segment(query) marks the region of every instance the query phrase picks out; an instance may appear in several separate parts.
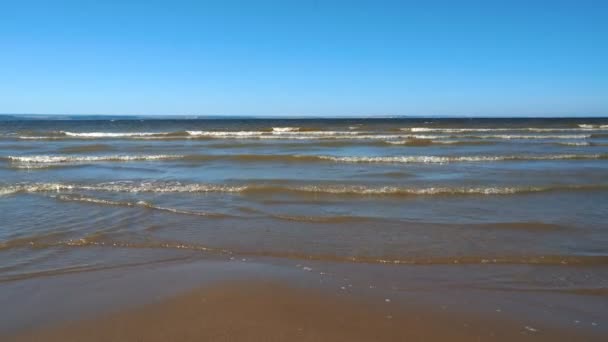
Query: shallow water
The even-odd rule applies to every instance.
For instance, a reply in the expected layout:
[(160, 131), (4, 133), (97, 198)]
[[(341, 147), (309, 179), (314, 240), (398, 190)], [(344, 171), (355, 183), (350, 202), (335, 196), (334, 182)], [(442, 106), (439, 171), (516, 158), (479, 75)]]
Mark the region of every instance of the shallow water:
[[(0, 122), (0, 282), (162, 261), (176, 257), (175, 251), (208, 255), (239, 255), (352, 263), (426, 265), (494, 265), (485, 272), (494, 287), (539, 291), (551, 290), (605, 293), (608, 286), (608, 119), (468, 119), (234, 120), (80, 120), (52, 121), (29, 120)], [(555, 271), (541, 272), (533, 279), (505, 275), (501, 268), (509, 265), (548, 267)]]

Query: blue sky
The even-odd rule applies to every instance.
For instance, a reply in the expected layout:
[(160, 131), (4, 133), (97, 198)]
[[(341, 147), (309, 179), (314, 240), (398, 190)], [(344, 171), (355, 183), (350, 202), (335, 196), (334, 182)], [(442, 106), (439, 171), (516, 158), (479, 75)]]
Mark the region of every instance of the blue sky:
[(345, 1), (26, 1), (0, 1), (0, 113), (244, 115), (296, 116), (411, 115), (534, 115), (608, 115), (608, 1)]

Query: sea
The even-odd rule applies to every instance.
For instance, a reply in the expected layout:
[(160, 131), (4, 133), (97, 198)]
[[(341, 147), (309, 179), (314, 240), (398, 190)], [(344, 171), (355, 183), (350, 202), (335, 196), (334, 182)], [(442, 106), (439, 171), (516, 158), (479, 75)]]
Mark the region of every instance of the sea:
[(506, 291), (566, 293), (596, 298), (605, 304), (608, 293), (608, 118), (454, 118), (336, 119), (187, 119), (125, 118), (86, 120), (75, 118), (65, 120), (0, 118), (0, 283), (179, 260), (197, 258), (287, 260), (299, 264), (311, 261), (349, 265), (423, 267), (427, 270), (475, 269), (475, 274), (458, 285)]

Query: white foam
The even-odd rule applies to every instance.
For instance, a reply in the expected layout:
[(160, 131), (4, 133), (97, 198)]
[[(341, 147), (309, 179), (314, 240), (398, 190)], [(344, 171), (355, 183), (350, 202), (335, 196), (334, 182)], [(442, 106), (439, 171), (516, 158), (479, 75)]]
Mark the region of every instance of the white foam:
[(300, 128), (298, 127), (274, 127), (273, 126), (272, 131), (276, 133), (291, 132), (295, 132), (299, 131)]
[(124, 137), (130, 137), (145, 136), (164, 135), (171, 134), (166, 132), (159, 132), (161, 133), (155, 132), (77, 132), (79, 133), (66, 131), (61, 133), (65, 134), (66, 136), (75, 137), (95, 138)]
[(581, 134), (559, 135), (516, 135), (498, 134), (496, 135), (471, 135), (467, 137), (482, 139), (505, 139), (509, 140), (514, 139), (586, 139), (592, 136), (588, 134)]
[(9, 156), (7, 157), (10, 161), (20, 163), (63, 163), (86, 162), (111, 161), (132, 161), (155, 160), (179, 159), (185, 157), (182, 155), (123, 155), (89, 156), (66, 156), (44, 155), (38, 155), (36, 156)]
[(574, 186), (548, 187), (440, 187), (418, 188), (411, 188), (392, 186), (377, 187), (357, 186), (303, 186), (290, 189), (293, 191), (338, 194), (380, 195), (440, 195), (444, 194), (463, 195), (469, 194), (490, 195), (505, 195), (519, 193), (549, 191), (555, 189), (576, 189), (580, 187)]
[(401, 128), (400, 130), (408, 132), (444, 132), (449, 133), (470, 132), (479, 132), (502, 131), (509, 131), (509, 129), (499, 128), (439, 128), (417, 127), (413, 127), (409, 128)]
[[(429, 144), (441, 144), (445, 145), (458, 144), (466, 143), (472, 141), (461, 140), (463, 141), (455, 140), (433, 140), (426, 138), (419, 138), (418, 141), (428, 141)], [(386, 143), (396, 145), (408, 145), (415, 144), (416, 140), (397, 140), (395, 141), (387, 140)]]
[(256, 131), (198, 131), (186, 131), (191, 136), (198, 137), (202, 137), (202, 136), (206, 137), (217, 138), (255, 138), (263, 135), (266, 132)]
[(556, 144), (560, 145), (567, 146), (590, 146), (590, 143), (588, 142), (559, 142)]
[[(482, 139), (582, 139), (589, 138), (590, 134), (579, 134), (582, 133), (608, 129), (608, 125), (600, 125), (580, 124), (578, 128), (538, 128), (534, 127), (494, 128), (466, 128), (416, 127), (400, 128), (401, 131), (409, 133), (423, 133), (406, 136), (386, 131), (358, 131), (359, 126), (349, 126), (348, 130), (326, 131), (321, 130), (315, 131), (302, 131), (300, 127), (272, 127), (272, 131), (214, 131), (192, 130), (184, 132), (82, 132), (60, 131), (51, 132), (47, 135), (42, 134), (37, 136), (20, 135), (16, 138), (30, 140), (50, 140), (71, 138), (94, 139), (121, 138), (144, 139), (179, 139), (198, 138), (202, 137), (224, 139), (357, 139), (389, 139), (402, 138), (441, 139), (448, 138), (447, 134), (456, 134), (456, 137), (468, 137)], [(547, 135), (541, 135), (527, 134), (525, 133), (542, 133), (561, 132), (565, 134)], [(428, 133), (437, 133), (441, 135), (428, 135)], [(511, 132), (515, 133), (519, 132), (522, 134), (507, 134)]]
[[(195, 137), (221, 138), (228, 139), (298, 139), (303, 140), (307, 139), (311, 140), (316, 139), (328, 139), (353, 138), (357, 139), (360, 132), (342, 131), (310, 131), (304, 132), (296, 131), (297, 128), (287, 127), (277, 129), (276, 131), (273, 127), (273, 132), (255, 131), (186, 131), (190, 136)], [(373, 136), (362, 136), (361, 139), (370, 138)]]
[(218, 192), (240, 192), (246, 190), (247, 186), (236, 186), (209, 184), (182, 184), (178, 182), (108, 182), (110, 183), (87, 184), (51, 183), (23, 183), (5, 186), (0, 186), (0, 194), (4, 195), (22, 192), (31, 193), (43, 192), (86, 191), (121, 192), (127, 192), (134, 193), (143, 192), (166, 193), (195, 193)]
[[(599, 188), (606, 189), (608, 185), (569, 185), (535, 186), (491, 187), (438, 187), (414, 188), (395, 186), (370, 187), (362, 185), (311, 185), (293, 186), (254, 184), (237, 186), (217, 184), (182, 184), (178, 182), (154, 182), (150, 183), (120, 182), (89, 184), (39, 183), (24, 183), (4, 186), (0, 186), (0, 195), (5, 195), (18, 193), (92, 191), (115, 192), (128, 192), (135, 193), (142, 192), (165, 193), (208, 193), (212, 192), (237, 193), (252, 191), (277, 191), (364, 195), (432, 195), (445, 194), (464, 195), (468, 194), (491, 195), (503, 195), (519, 193), (559, 190), (581, 190)], [(102, 202), (110, 204), (113, 202)]]
[[(105, 135), (98, 133), (87, 135), (79, 135), (74, 137), (88, 138), (91, 139), (117, 137), (139, 139), (148, 139), (152, 140), (202, 138), (223, 139), (259, 139), (308, 140), (329, 140), (333, 139), (352, 140), (384, 140), (407, 139), (433, 139), (437, 140), (441, 139), (458, 138), (483, 139), (504, 139), (508, 140), (523, 139), (586, 139), (592, 136), (588, 134), (539, 135), (517, 134), (467, 134), (452, 136), (448, 135), (412, 134), (370, 134), (370, 132), (344, 131), (276, 132), (248, 131), (187, 131), (187, 136), (172, 135), (172, 133), (154, 133), (150, 134), (142, 133), (109, 133)], [(52, 140), (63, 139), (66, 137), (48, 136), (19, 136), (18, 139), (31, 140)]]
[(381, 157), (359, 156), (318, 156), (318, 158), (338, 162), (361, 163), (436, 163), (440, 164), (458, 162), (480, 162), (503, 161), (532, 160), (560, 160), (583, 159), (601, 159), (608, 158), (608, 156), (603, 154), (561, 154), (557, 155), (516, 155), (482, 156), (389, 156)]
[(284, 132), (273, 132), (275, 133), (298, 136), (349, 136), (358, 135), (362, 133), (362, 132), (340, 131), (310, 131), (302, 132), (286, 131)]
[(59, 137), (41, 136), (19, 136), (18, 139), (27, 140), (45, 140), (60, 139)]
[(438, 164), (464, 162), (524, 161), (547, 160), (579, 160), (608, 159), (608, 154), (561, 154), (539, 155), (526, 154), (516, 155), (473, 155), (455, 156), (451, 155), (443, 156), (424, 155), (394, 156), (343, 156), (321, 155), (262, 155), (205, 155), (195, 156), (173, 155), (117, 155), (95, 156), (64, 156), (48, 155), (26, 156), (11, 156), (5, 157), (17, 167), (46, 167), (59, 164), (102, 162), (156, 161), (163, 160), (189, 159), (202, 161), (209, 160), (234, 160), (238, 162), (253, 162), (278, 161), (282, 160), (308, 162), (321, 161), (330, 161), (342, 163), (415, 163)]
[(601, 124), (603, 125), (597, 124), (578, 124), (579, 127), (585, 129), (608, 129), (608, 125), (606, 124)]
[(444, 128), (422, 127), (401, 128), (400, 130), (408, 132), (431, 132), (454, 133), (481, 132), (553, 132), (578, 132), (608, 128), (608, 125), (579, 125), (581, 128), (547, 128), (525, 127), (503, 128)]

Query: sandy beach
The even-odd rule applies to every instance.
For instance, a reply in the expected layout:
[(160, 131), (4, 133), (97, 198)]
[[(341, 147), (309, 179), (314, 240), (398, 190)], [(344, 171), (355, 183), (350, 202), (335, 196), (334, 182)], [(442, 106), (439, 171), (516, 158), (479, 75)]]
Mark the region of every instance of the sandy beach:
[(538, 328), (526, 327), (522, 328), (512, 321), (497, 321), (471, 316), (454, 316), (431, 312), (409, 311), (405, 308), (387, 308), (390, 304), (380, 305), (299, 289), (295, 289), (279, 283), (265, 282), (246, 283), (224, 283), (186, 293), (156, 304), (148, 305), (135, 309), (103, 316), (96, 319), (72, 322), (15, 336), (7, 341), (220, 341), (449, 341), (509, 341), (520, 340), (543, 341), (572, 340), (584, 336), (568, 331), (541, 332)]
[[(37, 280), (13, 290), (21, 293), (21, 298), (28, 297), (27, 289), (39, 293), (31, 301), (5, 298), (2, 315), (7, 315), (19, 305), (25, 314), (20, 317), (23, 328), (1, 336), (3, 341), (379, 341), (562, 341), (574, 340), (602, 341), (602, 330), (578, 329), (576, 325), (558, 326), (520, 317), (505, 306), (505, 312), (485, 312), (479, 302), (500, 300), (495, 294), (461, 293), (460, 297), (476, 298), (467, 308), (456, 300), (447, 311), (447, 305), (436, 305), (437, 301), (447, 303), (454, 294), (437, 288), (422, 292), (400, 293), (383, 285), (381, 277), (376, 278), (376, 286), (365, 286), (357, 279), (344, 279), (338, 271), (341, 265), (326, 274), (302, 266), (276, 265), (239, 260), (235, 261), (195, 262), (185, 269), (183, 263), (151, 267), (137, 267), (127, 270), (113, 270), (66, 276), (41, 282)], [(363, 279), (379, 275), (367, 273)]]

